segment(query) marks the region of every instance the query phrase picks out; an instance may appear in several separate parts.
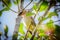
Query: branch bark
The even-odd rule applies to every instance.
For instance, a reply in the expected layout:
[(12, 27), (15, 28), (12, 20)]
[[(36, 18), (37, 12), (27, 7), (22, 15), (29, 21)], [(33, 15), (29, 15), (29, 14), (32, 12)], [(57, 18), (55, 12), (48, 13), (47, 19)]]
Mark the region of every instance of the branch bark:
[[(30, 5), (32, 1), (23, 9), (22, 8), (22, 2), (20, 6), (22, 10), (22, 12), (19, 12), (18, 17), (16, 19), (16, 23), (14, 31), (13, 35), (14, 33), (15, 35), (17, 31), (18, 32), (19, 27), (22, 17), (21, 15), (24, 13), (27, 13), (23, 11), (25, 10), (26, 12), (25, 8)], [(21, 0), (21, 1), (22, 1), (23, 0)]]
[(20, 11), (20, 2), (17, 1), (19, 0), (16, 0), (18, 5), (18, 14)]

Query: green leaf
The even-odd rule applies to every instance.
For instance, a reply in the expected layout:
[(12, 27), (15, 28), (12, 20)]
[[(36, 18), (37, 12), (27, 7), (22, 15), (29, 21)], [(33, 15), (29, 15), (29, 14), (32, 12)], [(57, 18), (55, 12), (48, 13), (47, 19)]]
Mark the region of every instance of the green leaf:
[[(42, 19), (43, 22), (45, 20), (49, 18), (45, 17), (43, 18)], [(39, 22), (41, 19), (41, 17), (39, 17), (38, 20)]]
[(46, 36), (46, 34), (44, 33), (40, 33), (39, 36)]
[(0, 17), (2, 15), (2, 11), (0, 11)]
[(3, 9), (2, 12), (5, 11), (9, 11), (9, 8), (7, 7)]
[(37, 29), (39, 32), (40, 33), (44, 33), (44, 31), (42, 27), (41, 27)]
[(47, 24), (52, 24), (53, 22), (53, 20), (49, 20), (51, 21), (47, 22)]
[(38, 7), (36, 6), (38, 5), (34, 4), (33, 9), (34, 10), (36, 11)]
[(53, 16), (57, 16), (59, 15), (55, 12), (51, 12), (47, 14), (49, 15), (46, 17), (51, 18)]
[(8, 26), (6, 24), (4, 27), (4, 32), (7, 33), (8, 33)]
[(18, 39), (21, 40), (25, 39), (24, 38), (24, 36), (22, 36)]
[(34, 40), (38, 40), (37, 37), (34, 37)]
[(12, 40), (17, 40), (18, 34), (19, 33), (15, 33), (14, 35), (13, 33)]
[(11, 0), (3, 0), (5, 3), (6, 6), (7, 4), (10, 8), (12, 4), (11, 1)]
[(30, 12), (26, 13), (26, 16), (31, 16), (35, 14), (33, 13)]
[(41, 20), (43, 21), (49, 19), (45, 17)]
[(14, 4), (17, 5), (17, 1), (13, 1)]
[(23, 29), (24, 25), (25, 24), (21, 23), (20, 22), (19, 31), (21, 34), (25, 34)]
[(46, 26), (49, 28), (53, 28), (54, 30), (55, 27), (53, 23), (55, 21), (51, 20), (48, 22), (47, 22)]
[(40, 12), (46, 10), (48, 7), (48, 2), (44, 1), (41, 5), (40, 10)]
[(2, 34), (2, 32), (0, 32), (0, 37)]
[(42, 29), (40, 29), (40, 33), (44, 33), (44, 30)]
[(60, 34), (60, 26), (59, 25), (55, 25), (56, 27), (55, 32), (58, 34)]
[[(59, 38), (60, 38), (60, 26), (59, 25), (55, 25), (56, 29), (55, 30), (55, 36)], [(58, 40), (59, 40), (59, 39), (58, 38)]]
[(39, 16), (38, 21), (41, 19)]
[(27, 36), (29, 37), (27, 38), (31, 38), (32, 36), (32, 34), (28, 32)]
[(0, 11), (0, 17), (2, 14), (2, 12), (7, 11), (9, 11), (9, 9), (10, 8), (6, 7), (1, 10)]
[(16, 5), (18, 5), (20, 1), (21, 0), (13, 0), (13, 3)]

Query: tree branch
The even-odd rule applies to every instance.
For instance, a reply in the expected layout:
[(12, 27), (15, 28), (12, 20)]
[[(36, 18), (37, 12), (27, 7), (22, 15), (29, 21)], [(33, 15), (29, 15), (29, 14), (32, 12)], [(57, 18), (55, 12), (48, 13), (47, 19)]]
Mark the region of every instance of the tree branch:
[(20, 8), (22, 11), (23, 7), (24, 0), (20, 0)]
[(42, 18), (39, 22), (38, 24), (39, 24), (43, 21), (41, 20), (45, 17), (52, 6), (52, 4), (50, 4), (44, 14), (41, 18)]
[[(45, 17), (48, 12), (52, 6), (52, 4), (50, 4), (42, 17), (42, 18)], [(33, 34), (31, 38), (30, 40), (32, 39), (33, 40), (36, 33), (37, 27), (37, 25), (33, 31), (34, 36)], [(41, 19), (38, 24), (38, 25), (41, 24), (42, 20), (43, 19)]]
[(32, 24), (35, 26), (36, 26), (36, 25), (33, 18), (31, 17), (32, 20), (27, 30), (26, 34), (24, 38), (24, 40), (26, 40), (26, 37), (29, 31), (32, 35), (32, 32), (29, 30)]
[(17, 12), (13, 10), (8, 6), (6, 2), (4, 2), (4, 0), (1, 1), (12, 11), (16, 13), (17, 13)]
[[(38, 14), (39, 9), (40, 11), (41, 5), (43, 2), (44, 1), (39, 1), (40, 5), (39, 3), (39, 6), (37, 10), (37, 12)], [(36, 17), (37, 13), (36, 15), (35, 13), (34, 19)]]
[(20, 11), (20, 6), (19, 3), (21, 3), (17, 1), (19, 0), (16, 0), (18, 5), (18, 14)]
[(29, 29), (31, 24), (30, 24), (25, 35), (24, 40), (26, 40), (26, 37), (28, 33), (30, 30)]
[[(28, 32), (31, 32), (29, 30), (30, 26), (29, 27), (26, 33), (24, 40), (25, 40)], [(35, 26), (36, 26), (36, 25), (33, 18), (30, 19), (32, 19)], [(40, 6), (39, 6), (38, 10), (39, 12), (40, 7)], [(40, 5), (42, 4), (42, 2), (39, 4)], [(33, 36), (32, 38), (29, 40), (32, 40)], [(36, 31), (34, 34), (35, 36)], [(31, 3), (30, 1), (29, 5)], [(32, 25), (32, 21), (31, 24), (30, 25)], [(26, 8), (26, 7), (25, 6), (25, 8)], [(34, 18), (35, 18), (35, 17), (34, 16)]]
[(22, 11), (17, 15), (20, 16), (22, 14), (25, 9), (26, 8), (31, 4), (33, 0), (31, 2), (26, 5), (24, 9), (22, 9)]

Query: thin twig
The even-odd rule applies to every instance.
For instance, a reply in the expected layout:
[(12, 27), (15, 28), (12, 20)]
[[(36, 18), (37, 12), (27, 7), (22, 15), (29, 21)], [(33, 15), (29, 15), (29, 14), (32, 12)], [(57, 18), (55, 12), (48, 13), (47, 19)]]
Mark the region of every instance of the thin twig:
[[(30, 40), (33, 40), (34, 37), (37, 31), (38, 30), (35, 30), (37, 26), (36, 26), (34, 30), (33, 31), (32, 36)], [(41, 0), (39, 5), (41, 5), (37, 8), (39, 9), (37, 10), (38, 12), (41, 6), (42, 2), (43, 3)], [(34, 19), (36, 16), (35, 14)]]
[(22, 9), (22, 11), (17, 15), (20, 16), (22, 14), (25, 9), (26, 8), (31, 4), (33, 0), (31, 2), (26, 5), (24, 9)]
[(38, 8), (37, 11), (37, 12), (34, 17), (35, 18), (41, 7), (41, 5), (43, 2), (44, 1), (39, 1), (39, 3), (40, 3)]
[(26, 37), (29, 31), (31, 34), (33, 33), (29, 30), (33, 22), (34, 26), (36, 26), (36, 25), (33, 18), (31, 17), (32, 20), (27, 30), (26, 34), (24, 38), (24, 40), (26, 40)]
[[(42, 17), (42, 18), (46, 16), (46, 15), (50, 9), (52, 5), (53, 4), (49, 5), (47, 9)], [(33, 34), (30, 40), (32, 39), (33, 40), (36, 33), (35, 33), (37, 29), (37, 26), (36, 26), (33, 33), (34, 35)], [(42, 20), (43, 19), (41, 19), (38, 24), (38, 25), (41, 24)]]
[[(53, 22), (47, 23), (49, 24), (57, 22), (59, 22), (60, 20), (58, 20)], [(45, 25), (44, 23), (43, 25)]]
[[(30, 26), (29, 27), (26, 33), (24, 40), (26, 39), (27, 34), (29, 31)], [(36, 26), (36, 24), (33, 18), (31, 16), (31, 20), (32, 19), (35, 26)], [(40, 8), (40, 7), (39, 5), (38, 12)], [(43, 3), (38, 4), (41, 5)], [(31, 24), (29, 24), (32, 25), (32, 21)], [(25, 8), (26, 8), (26, 7), (25, 6)], [(34, 16), (34, 18), (35, 18), (35, 17)]]
[(26, 6), (23, 10), (29, 6), (32, 2), (33, 0), (28, 4)]
[(21, 3), (17, 1), (19, 0), (16, 0), (18, 5), (18, 14), (20, 12), (20, 8), (19, 3)]
[(16, 13), (19, 13), (15, 11), (8, 6), (6, 2), (4, 2), (4, 0), (1, 1), (12, 11)]
[(30, 24), (25, 35), (24, 40), (26, 40), (26, 37), (28, 33), (30, 30), (29, 30), (31, 23)]
[(39, 22), (38, 24), (39, 24), (43, 21), (41, 20), (45, 17), (52, 6), (52, 5), (53, 4), (49, 5), (43, 16), (40, 18), (42, 18)]

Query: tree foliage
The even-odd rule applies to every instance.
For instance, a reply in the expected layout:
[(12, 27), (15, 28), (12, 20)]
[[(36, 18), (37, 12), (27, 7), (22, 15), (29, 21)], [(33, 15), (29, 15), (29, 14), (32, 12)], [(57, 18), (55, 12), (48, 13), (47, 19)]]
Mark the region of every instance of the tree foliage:
[[(14, 34), (13, 34), (12, 40), (17, 40), (18, 36), (19, 36), (18, 33), (20, 33), (20, 37), (19, 40), (29, 40), (30, 39), (30, 40), (56, 40), (57, 39), (58, 40), (59, 39), (60, 40), (60, 37), (59, 37), (60, 36), (60, 31), (59, 30), (60, 30), (60, 27), (57, 25), (55, 25), (53, 20), (51, 20), (51, 18), (52, 16), (58, 16), (58, 13), (56, 11), (53, 11), (53, 12), (49, 12), (50, 9), (51, 9), (51, 7), (53, 7), (56, 6), (57, 2), (60, 2), (59, 0), (55, 1), (55, 0), (50, 0), (50, 1), (47, 1), (47, 0), (41, 0), (41, 1), (39, 1), (39, 3), (37, 2), (37, 3), (33, 3), (33, 6), (32, 9), (31, 9), (32, 11), (28, 10), (28, 12), (25, 13), (24, 11), (26, 7), (29, 6), (33, 2), (33, 0), (30, 0), (30, 3), (26, 6), (25, 8), (23, 8), (23, 3), (24, 3), (24, 0), (12, 0), (12, 2), (11, 2), (11, 0), (1, 0), (0, 2), (4, 3), (2, 5), (4, 6), (2, 10), (0, 10), (0, 17), (4, 11), (8, 11), (10, 10), (16, 13), (18, 13), (18, 16), (20, 16), (25, 19), (24, 20), (25, 22), (24, 23), (21, 23), (19, 24), (18, 32)], [(13, 3), (18, 6), (18, 12), (15, 11), (11, 9), (12, 3)], [(8, 33), (8, 27), (7, 26), (5, 26), (4, 31), (5, 32), (5, 36), (8, 38), (7, 33)], [(37, 15), (38, 15), (38, 12), (43, 12), (43, 11), (46, 11), (44, 12), (43, 16), (39, 16), (39, 18), (36, 18)], [(49, 18), (50, 19), (49, 22), (47, 22), (46, 24), (42, 24), (44, 20), (44, 21), (47, 20)], [(36, 23), (37, 21), (35, 21), (35, 18), (38, 19), (38, 23)], [(25, 31), (24, 28), (26, 29), (26, 32)], [(19, 15), (19, 14), (22, 14), (22, 15)], [(19, 9), (21, 8), (22, 10)], [(33, 12), (34, 10), (35, 12)], [(55, 21), (56, 23), (57, 21)], [(0, 33), (0, 35), (2, 34)], [(55, 38), (53, 38), (54, 36)], [(41, 14), (39, 13), (39, 14)], [(26, 23), (24, 24), (24, 23)], [(21, 34), (23, 34), (21, 35)], [(21, 11), (21, 12), (20, 12)], [(24, 14), (23, 14), (24, 13)], [(59, 35), (58, 35), (59, 34)], [(56, 36), (55, 36), (56, 35)]]

